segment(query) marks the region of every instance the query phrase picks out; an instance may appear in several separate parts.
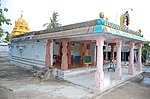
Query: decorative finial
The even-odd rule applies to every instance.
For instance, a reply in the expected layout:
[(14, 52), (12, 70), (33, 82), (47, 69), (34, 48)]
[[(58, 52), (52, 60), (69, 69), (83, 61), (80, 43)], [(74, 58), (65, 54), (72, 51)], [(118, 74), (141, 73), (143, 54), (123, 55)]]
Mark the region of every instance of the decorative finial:
[(21, 17), (23, 17), (23, 11), (21, 11)]

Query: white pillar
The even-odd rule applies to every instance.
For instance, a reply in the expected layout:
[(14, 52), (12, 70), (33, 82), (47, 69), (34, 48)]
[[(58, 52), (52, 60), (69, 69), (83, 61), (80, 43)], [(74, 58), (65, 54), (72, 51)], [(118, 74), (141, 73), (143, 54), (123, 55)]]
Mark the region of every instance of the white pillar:
[(117, 54), (116, 64), (115, 77), (117, 79), (121, 79), (122, 77), (121, 64), (121, 53), (122, 41), (119, 39), (116, 40)]
[(137, 71), (142, 71), (142, 66), (141, 57), (142, 47), (142, 43), (139, 43), (138, 46), (138, 58)]
[(102, 36), (94, 36), (95, 41), (96, 39), (97, 53), (97, 63), (95, 75), (95, 83), (96, 87), (100, 88), (99, 89), (103, 88), (104, 84), (104, 79), (103, 64), (103, 52), (104, 38), (106, 37)]
[(129, 43), (130, 47), (130, 52), (129, 63), (128, 70), (128, 74), (133, 75), (134, 73), (134, 44), (136, 43), (132, 42), (131, 42)]

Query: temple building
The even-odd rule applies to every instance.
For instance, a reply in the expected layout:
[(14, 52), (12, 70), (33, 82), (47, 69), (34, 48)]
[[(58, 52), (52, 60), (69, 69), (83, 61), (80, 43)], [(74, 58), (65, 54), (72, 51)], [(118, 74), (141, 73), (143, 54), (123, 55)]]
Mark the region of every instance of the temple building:
[[(29, 32), (28, 23), (24, 20), (22, 16), (16, 21), (15, 26), (11, 35), (11, 40), (10, 38), (11, 43), (9, 47), (10, 49), (10, 63), (15, 64), (29, 68), (35, 67), (41, 67), (41, 68), (46, 66), (50, 68), (56, 68), (62, 71), (77, 69), (90, 67), (92, 68), (96, 68), (95, 75), (95, 86), (99, 87), (103, 86), (104, 74), (103, 68), (103, 64), (107, 64), (111, 63), (107, 60), (116, 60), (115, 73), (115, 79), (122, 79), (121, 61), (129, 61), (128, 68), (128, 74), (133, 76), (135, 69), (133, 68), (137, 68), (137, 71), (142, 71), (141, 52), (142, 47), (142, 43), (144, 39), (140, 31), (134, 31), (129, 29), (127, 20), (129, 22), (128, 16), (122, 17), (121, 16), (120, 25), (115, 24), (108, 21), (108, 18), (104, 18), (104, 13), (100, 13), (100, 18), (98, 19), (88, 21), (69, 25), (59, 27), (55, 28), (38, 31), (33, 31)], [(137, 51), (137, 66), (134, 65), (134, 51)]]

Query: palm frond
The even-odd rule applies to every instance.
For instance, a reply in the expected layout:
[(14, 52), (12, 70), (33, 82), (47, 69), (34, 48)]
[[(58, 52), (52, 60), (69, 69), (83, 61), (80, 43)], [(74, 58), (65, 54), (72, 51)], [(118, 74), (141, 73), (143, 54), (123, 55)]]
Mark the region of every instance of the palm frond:
[(45, 23), (43, 26), (43, 27), (47, 26), (47, 30), (48, 29), (59, 27), (61, 26), (60, 22), (59, 24), (57, 18), (59, 15), (58, 13), (54, 11), (52, 14), (52, 17), (50, 17), (50, 22), (49, 23)]
[(44, 23), (42, 27), (44, 27), (48, 25), (50, 23), (45, 23), (45, 25)]

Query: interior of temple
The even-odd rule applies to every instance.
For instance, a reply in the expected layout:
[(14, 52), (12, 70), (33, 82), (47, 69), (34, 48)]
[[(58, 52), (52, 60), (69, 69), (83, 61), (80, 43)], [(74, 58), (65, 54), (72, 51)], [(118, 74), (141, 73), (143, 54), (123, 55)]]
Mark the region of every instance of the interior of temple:
[[(97, 62), (96, 57), (97, 57), (96, 44), (94, 41), (90, 40), (85, 40), (83, 41), (74, 41), (68, 42), (68, 48), (67, 46), (68, 54), (67, 52), (68, 60), (68, 69), (76, 69), (81, 68), (96, 67), (96, 60)], [(60, 40), (55, 40), (53, 43), (53, 64), (54, 68), (61, 69), (62, 59), (62, 52), (63, 48), (62, 43)], [(104, 55), (103, 60), (104, 58), (103, 64), (109, 64), (111, 59), (112, 59), (116, 60), (116, 51), (115, 44), (113, 48), (110, 46), (112, 45), (110, 42), (109, 44), (105, 44), (103, 48), (104, 53), (103, 53)], [(125, 52), (121, 52), (121, 57), (122, 55), (121, 60), (124, 61), (128, 61), (129, 53), (128, 51), (123, 51)], [(115, 50), (112, 50), (113, 49)]]

